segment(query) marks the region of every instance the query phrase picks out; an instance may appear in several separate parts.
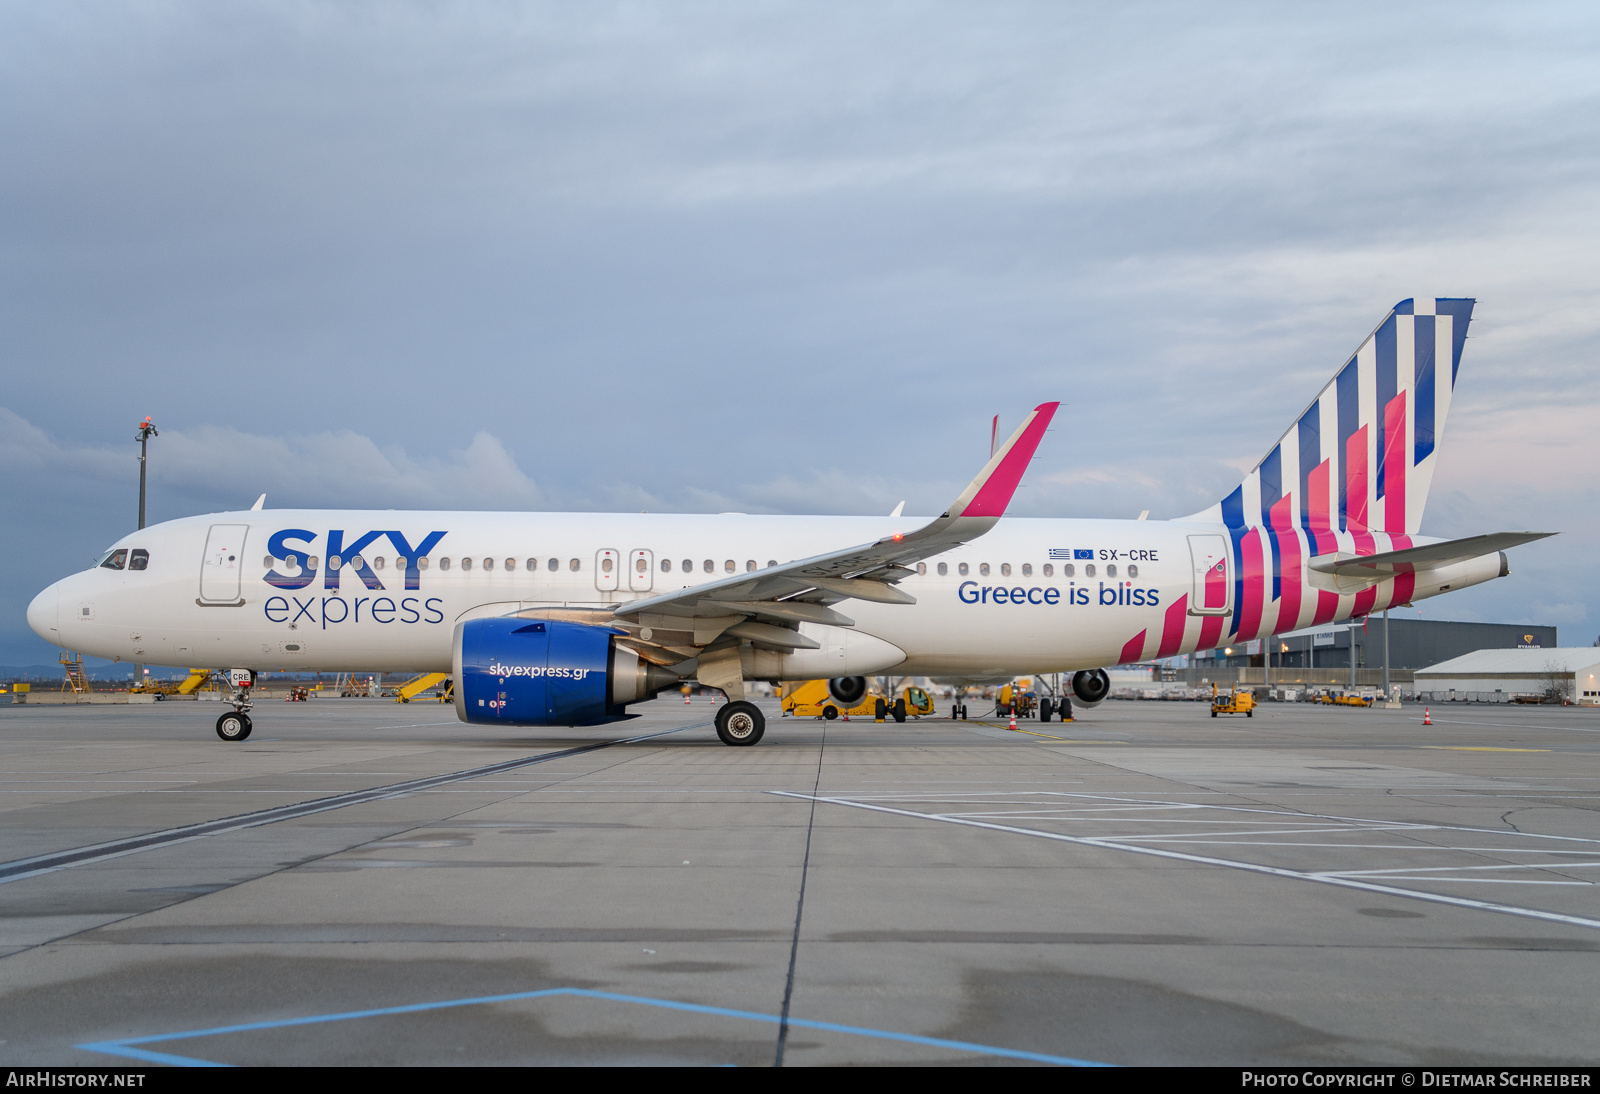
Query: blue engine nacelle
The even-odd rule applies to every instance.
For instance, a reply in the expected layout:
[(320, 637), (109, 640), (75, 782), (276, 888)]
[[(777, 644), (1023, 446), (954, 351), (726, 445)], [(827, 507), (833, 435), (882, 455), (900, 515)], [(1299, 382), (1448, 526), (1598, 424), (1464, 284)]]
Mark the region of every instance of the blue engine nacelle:
[(576, 623), (518, 618), (483, 618), (458, 624), (454, 637), (453, 663), (456, 713), (461, 720), (476, 724), (575, 726), (599, 724), (627, 717), (624, 707), (680, 682), (678, 674), (640, 660), (634, 651), (614, 641), (625, 632)]

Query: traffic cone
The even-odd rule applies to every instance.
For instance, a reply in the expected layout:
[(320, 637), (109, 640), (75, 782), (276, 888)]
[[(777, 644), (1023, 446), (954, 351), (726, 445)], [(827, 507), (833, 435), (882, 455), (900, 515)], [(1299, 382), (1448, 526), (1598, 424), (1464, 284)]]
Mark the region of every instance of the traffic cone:
[(1425, 725), (1431, 725), (1431, 713), (1429, 708), (1425, 706), (1425, 711), (1423, 723)]
[(1008, 729), (1012, 730), (1017, 730), (1017, 725), (1014, 707), (1011, 713)]

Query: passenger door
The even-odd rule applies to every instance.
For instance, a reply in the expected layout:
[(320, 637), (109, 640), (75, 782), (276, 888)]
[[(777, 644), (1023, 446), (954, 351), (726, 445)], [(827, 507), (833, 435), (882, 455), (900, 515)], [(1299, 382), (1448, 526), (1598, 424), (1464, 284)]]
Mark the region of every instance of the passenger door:
[(203, 557), (198, 603), (207, 606), (241, 606), (245, 603), (241, 596), (242, 563), (248, 526), (240, 524), (219, 524), (210, 527)]
[(1233, 583), (1229, 578), (1227, 539), (1221, 534), (1188, 535), (1193, 569), (1193, 588), (1190, 601), (1190, 615), (1226, 615), (1231, 609)]

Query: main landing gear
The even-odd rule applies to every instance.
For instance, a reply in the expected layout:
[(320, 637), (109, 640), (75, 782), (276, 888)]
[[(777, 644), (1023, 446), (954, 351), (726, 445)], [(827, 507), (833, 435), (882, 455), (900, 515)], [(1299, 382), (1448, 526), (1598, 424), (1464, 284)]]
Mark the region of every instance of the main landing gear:
[(718, 736), (726, 744), (732, 746), (746, 746), (753, 745), (760, 741), (764, 733), (765, 723), (764, 714), (755, 704), (745, 701), (729, 702), (717, 710), (715, 724)]

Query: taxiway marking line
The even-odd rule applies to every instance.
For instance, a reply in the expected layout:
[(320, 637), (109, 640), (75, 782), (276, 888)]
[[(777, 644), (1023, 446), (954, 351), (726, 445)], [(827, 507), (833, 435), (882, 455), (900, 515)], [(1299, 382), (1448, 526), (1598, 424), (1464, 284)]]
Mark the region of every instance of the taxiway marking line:
[[(1271, 876), (1353, 889), (1596, 929), (1600, 929), (1600, 920), (1534, 909), (1402, 888), (1341, 877), (1125, 843), (1114, 839), (1076, 836), (938, 814), (925, 813), (839, 798), (819, 797), (814, 800), (847, 807), (938, 822), (962, 825), (1086, 846), (1239, 870)], [(805, 798), (812, 796), (789, 791), (768, 791), (774, 795)]]
[(1504, 747), (1476, 746), (1418, 746), (1419, 748), (1435, 750), (1447, 750), (1493, 752), (1551, 752), (1551, 749), (1514, 748)]
[(699, 723), (651, 734), (596, 743), (456, 772), (432, 776), (234, 816), (13, 861), (0, 864), (0, 884), (149, 850), (384, 799), (427, 791), (454, 782), (469, 780), (617, 746), (649, 740), (712, 724)]
[[(251, 1023), (82, 1044), (80, 1049), (181, 1066), (217, 1067), (230, 1065), (195, 1058), (148, 1051), (138, 1046), (176, 1040), (413, 1013), (468, 1006), (557, 997), (574, 997), (643, 1005), (698, 1014), (777, 1024), (785, 1020), (779, 1015), (587, 989), (564, 987), (500, 995), (477, 997)], [(791, 1017), (786, 1020), (790, 1026), (895, 1041), (951, 1050), (1069, 1066), (1096, 1067), (1115, 1066), (1098, 1062), (968, 1042)]]

